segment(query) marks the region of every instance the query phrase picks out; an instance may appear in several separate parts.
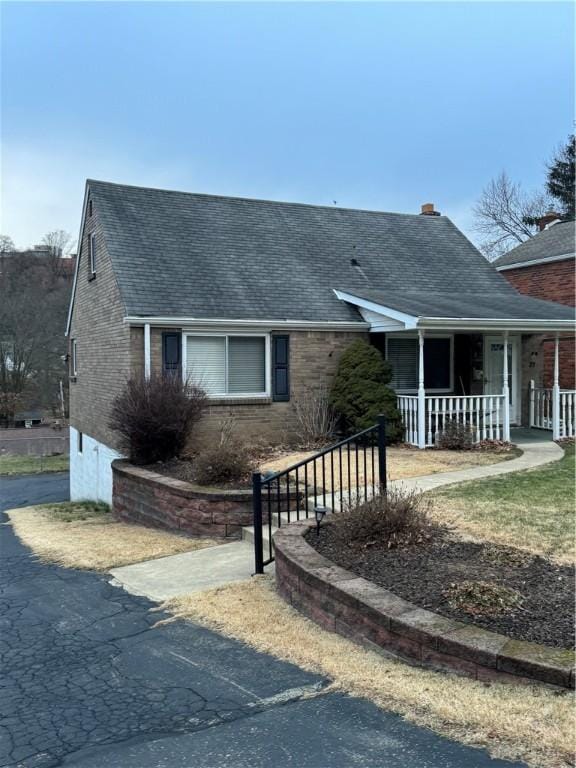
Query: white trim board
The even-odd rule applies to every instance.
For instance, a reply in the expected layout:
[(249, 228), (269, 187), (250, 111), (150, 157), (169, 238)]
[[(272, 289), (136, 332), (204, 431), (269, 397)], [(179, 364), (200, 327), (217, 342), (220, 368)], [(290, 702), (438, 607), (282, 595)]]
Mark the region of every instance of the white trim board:
[(529, 260), (521, 262), (504, 264), (499, 266), (495, 266), (497, 271), (503, 271), (522, 268), (527, 268), (527, 267), (573, 259), (576, 257), (576, 253), (568, 253), (539, 259)]
[(156, 327), (174, 327), (181, 328), (185, 331), (196, 329), (211, 328), (216, 329), (237, 328), (270, 331), (281, 329), (292, 330), (312, 330), (365, 332), (370, 329), (369, 323), (360, 321), (355, 322), (339, 321), (312, 321), (261, 319), (199, 318), (184, 316), (165, 317), (161, 316), (126, 316), (123, 321), (126, 324), (137, 327), (149, 324)]

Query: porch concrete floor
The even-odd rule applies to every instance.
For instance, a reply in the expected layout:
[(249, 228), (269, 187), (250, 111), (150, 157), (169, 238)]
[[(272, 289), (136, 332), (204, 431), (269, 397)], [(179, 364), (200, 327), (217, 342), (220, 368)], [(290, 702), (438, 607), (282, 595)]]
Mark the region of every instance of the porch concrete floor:
[[(225, 545), (176, 555), (113, 569), (111, 573), (117, 583), (129, 592), (160, 601), (188, 593), (201, 591), (248, 578), (254, 571), (254, 557), (253, 548), (247, 541), (237, 541)], [(496, 476), (538, 467), (560, 459), (563, 454), (562, 449), (550, 439), (535, 440), (531, 434), (526, 436), (519, 430), (513, 434), (513, 440), (524, 452), (518, 458), (492, 465), (475, 467), (463, 470), (410, 478), (394, 481), (393, 485), (425, 492), (446, 485)], [(536, 430), (524, 430), (542, 435), (548, 435)], [(267, 567), (267, 573), (273, 569), (273, 565)]]

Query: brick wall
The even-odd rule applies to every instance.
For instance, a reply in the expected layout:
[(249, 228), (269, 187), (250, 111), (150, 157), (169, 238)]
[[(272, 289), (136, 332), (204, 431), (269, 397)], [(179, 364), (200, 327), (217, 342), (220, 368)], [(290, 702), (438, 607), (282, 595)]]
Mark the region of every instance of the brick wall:
[[(575, 259), (568, 260), (501, 271), (501, 273), (519, 292), (534, 298), (556, 302), (570, 306), (576, 306)], [(523, 380), (527, 388), (530, 379), (534, 379), (536, 386), (551, 387), (553, 383), (554, 349), (554, 340), (548, 336), (540, 335), (531, 337), (529, 344), (525, 349), (523, 360)], [(559, 357), (560, 367), (560, 388), (574, 389), (576, 385), (575, 366), (575, 337), (563, 337), (560, 342)]]
[(521, 293), (535, 298), (552, 301), (571, 306), (576, 306), (576, 287), (574, 270), (575, 266), (574, 258), (568, 260), (512, 269), (504, 270), (500, 273)]
[[(294, 435), (296, 427), (293, 402), (309, 388), (323, 384), (329, 386), (336, 371), (341, 352), (354, 340), (367, 337), (366, 333), (321, 331), (290, 331), (290, 368), (291, 400), (287, 402), (274, 402), (270, 399), (241, 399), (211, 400), (205, 415), (195, 431), (195, 441), (204, 442), (218, 436), (222, 421), (231, 416), (235, 421), (235, 433), (248, 441), (260, 441), (275, 444), (290, 442)], [(142, 376), (144, 367), (143, 344), (143, 328), (133, 328), (131, 332), (131, 356), (134, 373)], [(151, 372), (160, 372), (162, 364), (162, 332), (167, 328), (151, 328)]]
[[(92, 216), (86, 215), (72, 318), (70, 337), (77, 341), (78, 374), (70, 379), (70, 422), (72, 427), (113, 448), (117, 448), (117, 439), (107, 426), (110, 404), (129, 376), (130, 368), (129, 352), (130, 332), (123, 322), (124, 310), (107, 250), (99, 219), (98, 206), (94, 202)], [(89, 272), (88, 240), (91, 233), (95, 233), (97, 252), (96, 277), (92, 279)]]

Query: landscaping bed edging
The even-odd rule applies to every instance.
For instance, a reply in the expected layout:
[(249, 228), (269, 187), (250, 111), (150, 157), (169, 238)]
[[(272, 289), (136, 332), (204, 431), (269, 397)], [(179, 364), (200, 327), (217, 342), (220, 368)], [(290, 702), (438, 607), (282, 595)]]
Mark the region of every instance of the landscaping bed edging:
[(422, 609), (387, 590), (335, 564), (319, 553), (305, 541), (304, 535), (315, 522), (309, 520), (281, 527), (274, 535), (277, 587), (284, 599), (321, 626), (379, 651), (383, 650), (410, 662), (438, 669), (448, 670), (484, 681), (540, 682), (573, 689), (575, 652), (517, 640)]
[[(196, 536), (215, 538), (240, 538), (242, 527), (252, 525), (252, 489), (215, 489), (196, 485), (160, 474), (143, 467), (136, 466), (124, 460), (117, 460), (112, 463), (113, 487), (112, 512), (115, 517), (124, 522), (141, 524), (146, 526), (178, 531)], [(265, 509), (262, 516), (267, 520)]]

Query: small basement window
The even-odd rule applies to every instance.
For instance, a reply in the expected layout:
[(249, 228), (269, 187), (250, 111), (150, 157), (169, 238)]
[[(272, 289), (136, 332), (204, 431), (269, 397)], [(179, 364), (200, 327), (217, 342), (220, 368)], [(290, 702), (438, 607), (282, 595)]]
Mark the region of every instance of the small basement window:
[(71, 339), (70, 358), (70, 376), (77, 376), (78, 367), (77, 346), (77, 342), (75, 338)]
[(190, 334), (185, 337), (184, 351), (185, 355), (185, 364), (183, 368), (185, 375), (200, 386), (211, 396), (265, 396), (269, 394), (269, 389), (267, 372), (269, 368), (268, 336), (262, 335), (196, 335)]
[(80, 431), (78, 431), (77, 436), (77, 452), (78, 454), (82, 454), (83, 450), (83, 433)]
[(91, 233), (89, 237), (89, 254), (90, 272), (93, 277), (96, 273), (96, 237), (95, 233)]
[[(392, 378), (391, 385), (396, 391), (407, 392), (414, 392), (418, 390), (419, 338), (407, 336), (388, 336), (386, 343), (386, 357), (392, 368)], [(453, 361), (453, 337), (424, 337), (424, 386), (427, 391), (436, 392), (450, 392), (453, 385), (452, 377)]]

